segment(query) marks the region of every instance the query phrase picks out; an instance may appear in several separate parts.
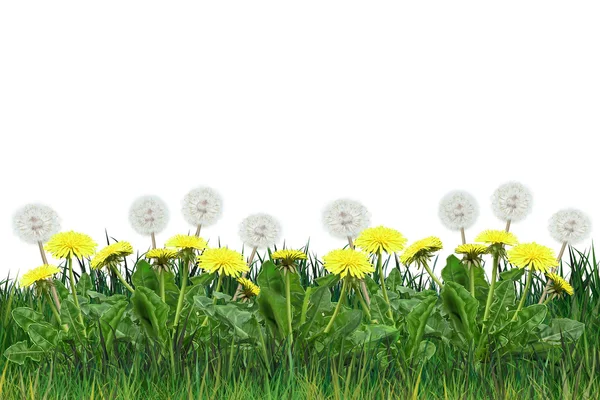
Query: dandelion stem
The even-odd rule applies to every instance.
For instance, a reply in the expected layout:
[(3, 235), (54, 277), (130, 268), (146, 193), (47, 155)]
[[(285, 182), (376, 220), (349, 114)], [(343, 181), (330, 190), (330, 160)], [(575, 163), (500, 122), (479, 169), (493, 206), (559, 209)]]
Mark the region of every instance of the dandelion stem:
[(156, 249), (157, 245), (156, 244), (156, 239), (155, 234), (153, 231), (151, 234), (152, 248), (155, 249)]
[(180, 278), (181, 282), (180, 286), (180, 292), (177, 305), (176, 313), (174, 321), (174, 327), (177, 327), (180, 319), (181, 313), (183, 306), (183, 302), (185, 294), (185, 290), (187, 286), (188, 274), (188, 263), (186, 259), (182, 263), (182, 269)]
[(463, 227), (462, 226), (460, 230), (462, 243), (463, 245), (466, 244), (466, 240), (465, 231)]
[(195, 236), (198, 237), (200, 236), (201, 229), (201, 225), (198, 225), (195, 233)]
[(533, 276), (533, 272), (529, 270), (526, 281), (526, 285), (523, 291), (518, 307), (513, 316), (512, 321), (516, 321), (517, 320), (517, 316), (519, 312), (523, 307), (525, 303), (527, 295), (531, 285)]
[(471, 261), (468, 262), (468, 263), (470, 278), (470, 289), (472, 297), (476, 298), (475, 297), (475, 272), (474, 274), (475, 268), (475, 264)]
[[(365, 282), (363, 278), (360, 281), (360, 286), (364, 299), (369, 307), (371, 302), (367, 287)], [(348, 244), (350, 249), (355, 249), (355, 247), (351, 236), (347, 236)]]
[(385, 278), (383, 272), (382, 263), (382, 259), (383, 257), (381, 251), (377, 251), (377, 270), (382, 290), (383, 296), (388, 306), (388, 311), (387, 313), (389, 318), (393, 320), (393, 316), (391, 311), (391, 307), (385, 283)]
[[(252, 263), (257, 251), (257, 247), (253, 247), (252, 251), (247, 261), (248, 267), (250, 268), (252, 267)], [(239, 283), (236, 289), (236, 291), (232, 300), (232, 301), (236, 301), (239, 296), (241, 293), (242, 288), (242, 284), (240, 283)], [(242, 273), (242, 278), (246, 278), (246, 273)]]
[(113, 266), (112, 269), (115, 274), (119, 280), (126, 288), (129, 292), (133, 294), (134, 293), (134, 289), (133, 288), (125, 279), (120, 272), (116, 266)]
[(441, 289), (442, 289), (444, 285), (443, 284), (434, 274), (432, 270), (430, 268), (427, 263), (427, 261), (423, 261), (422, 264), (422, 265), (434, 281), (439, 287)]
[(353, 282), (353, 287), (360, 304), (368, 319), (369, 323), (371, 323), (372, 319), (369, 309), (363, 298), (362, 294), (360, 292), (359, 285), (355, 282)]
[(45, 265), (49, 264), (48, 263), (48, 260), (46, 256), (45, 251), (43, 247), (43, 245), (41, 241), (37, 241), (43, 263)]
[(55, 303), (55, 305), (59, 313), (60, 313), (61, 307), (61, 305), (59, 297), (55, 286), (53, 282), (51, 282), (50, 287), (51, 294), (53, 299)]
[(498, 270), (497, 266), (499, 263), (499, 255), (497, 251), (496, 251), (493, 256), (492, 271), (492, 275), (490, 285), (486, 302), (486, 307), (484, 313), (483, 322), (483, 326), (482, 333), (485, 328), (485, 323), (488, 318), (490, 313), (490, 309), (493, 298), (496, 280)]
[(347, 279), (344, 279), (343, 282), (342, 288), (340, 293), (340, 297), (337, 304), (333, 314), (329, 322), (324, 331), (324, 333), (329, 333), (338, 314), (339, 314), (341, 307), (343, 304), (345, 300), (347, 288)]
[[(221, 288), (223, 277), (223, 273), (219, 273), (219, 274), (216, 287), (213, 292), (213, 304), (216, 304), (217, 302), (217, 297), (214, 296), (214, 293), (219, 292)], [(206, 326), (208, 323), (208, 315), (207, 315), (204, 320), (201, 326)]]
[(159, 271), (159, 286), (160, 294), (162, 301), (166, 303), (165, 286), (165, 278), (163, 269), (161, 268)]
[(511, 219), (507, 220), (505, 228), (505, 231), (508, 232), (510, 231), (511, 224), (511, 220), (509, 220)]
[[(548, 279), (546, 285), (540, 298), (538, 302), (538, 304), (542, 304), (542, 303), (546, 304), (544, 301), (546, 298), (551, 285), (551, 281), (552, 280)], [(559, 265), (561, 261), (565, 251), (566, 250), (567, 242), (563, 242), (557, 258)], [(553, 273), (554, 272), (555, 272), (558, 267), (559, 266), (555, 267), (551, 267), (549, 272)]]
[(293, 341), (292, 328), (292, 319), (291, 296), (291, 284), (290, 277), (291, 273), (288, 269), (284, 271), (285, 277), (286, 301), (287, 312), (288, 326), (289, 343), (291, 347)]
[(54, 304), (52, 299), (47, 291), (48, 290), (43, 289), (44, 293), (45, 296), (48, 303), (59, 326), (62, 328), (62, 321), (59, 313)]
[(83, 327), (83, 333), (85, 338), (87, 339), (87, 333), (78, 299), (77, 294), (75, 283), (74, 275), (72, 267), (72, 262), (71, 257), (67, 257), (67, 264), (69, 272), (69, 277), (72, 294), (73, 300), (76, 307), (78, 311), (78, 318)]

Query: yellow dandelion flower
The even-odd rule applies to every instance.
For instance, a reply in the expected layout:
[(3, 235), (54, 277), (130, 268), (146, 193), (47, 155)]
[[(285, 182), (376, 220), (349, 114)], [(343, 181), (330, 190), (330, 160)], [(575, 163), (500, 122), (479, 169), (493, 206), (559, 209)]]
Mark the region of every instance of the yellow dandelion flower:
[(513, 246), (518, 243), (516, 236), (512, 233), (500, 230), (485, 230), (478, 235), (475, 239), (475, 242), (486, 243), (490, 245), (508, 245)]
[(236, 279), (242, 288), (240, 292), (239, 297), (243, 302), (247, 301), (251, 298), (260, 294), (260, 288), (250, 280), (246, 278), (240, 278)]
[(243, 273), (249, 271), (249, 268), (243, 258), (242, 254), (236, 251), (225, 248), (209, 248), (204, 251), (202, 255), (198, 256), (199, 267), (211, 273), (216, 272), (237, 278)]
[(355, 241), (355, 246), (357, 246), (371, 254), (378, 254), (384, 252), (390, 254), (402, 250), (405, 246), (407, 240), (399, 231), (382, 226), (364, 229)]
[(346, 277), (347, 275), (361, 279), (363, 279), (366, 274), (374, 272), (374, 268), (370, 262), (367, 254), (353, 249), (340, 249), (336, 250), (333, 250), (323, 257), (324, 265), (325, 269), (334, 274), (338, 274), (342, 278)]
[(431, 236), (415, 242), (408, 247), (400, 257), (401, 262), (406, 265), (410, 265), (416, 262), (420, 264), (429, 260), (433, 253), (442, 249), (443, 247), (441, 240), (437, 237)]
[(158, 248), (149, 250), (146, 254), (146, 258), (154, 260), (153, 265), (156, 268), (161, 269), (167, 269), (169, 265), (171, 260), (178, 258), (178, 253), (176, 250), (163, 248)]
[(465, 261), (476, 262), (479, 266), (479, 263), (483, 254), (487, 254), (489, 252), (489, 248), (485, 245), (477, 244), (462, 244), (455, 249), (455, 253), (463, 255)]
[(52, 278), (53, 275), (60, 272), (59, 268), (53, 265), (44, 264), (27, 272), (23, 276), (20, 280), (20, 285), (23, 287), (27, 287), (32, 285), (32, 284)]
[(549, 292), (551, 293), (555, 293), (558, 297), (562, 297), (565, 293), (571, 296), (574, 294), (574, 289), (564, 278), (557, 274), (553, 273), (547, 273), (546, 275), (548, 279), (553, 280)]
[(301, 260), (305, 260), (308, 258), (304, 252), (297, 250), (284, 249), (276, 251), (271, 254), (271, 258), (274, 260), (280, 260), (281, 268), (285, 270), (288, 270), (294, 274), (297, 261)]
[(197, 236), (187, 235), (183, 235), (179, 234), (172, 237), (165, 242), (165, 247), (172, 247), (176, 248), (180, 250), (203, 250), (207, 247), (207, 242), (202, 238)]
[(57, 259), (65, 259), (73, 256), (80, 258), (92, 256), (95, 252), (97, 245), (92, 239), (91, 237), (85, 234), (72, 231), (61, 232), (52, 236), (46, 244), (45, 249), (52, 254), (53, 257)]
[(133, 253), (133, 248), (129, 242), (124, 241), (114, 243), (105, 247), (97, 253), (91, 261), (90, 265), (94, 269), (100, 269), (106, 266), (110, 266), (115, 264), (121, 261), (125, 257)]
[(520, 268), (527, 268), (536, 271), (546, 272), (551, 267), (557, 266), (558, 262), (553, 250), (545, 246), (533, 242), (529, 243), (519, 244), (507, 252), (508, 256), (508, 261), (512, 264)]

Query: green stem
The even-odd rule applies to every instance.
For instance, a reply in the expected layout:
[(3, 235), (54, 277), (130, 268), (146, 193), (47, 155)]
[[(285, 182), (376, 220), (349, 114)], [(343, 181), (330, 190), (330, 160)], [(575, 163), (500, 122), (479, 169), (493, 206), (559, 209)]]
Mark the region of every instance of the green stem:
[(434, 275), (432, 271), (425, 260), (424, 262), (423, 260), (422, 265), (424, 268), (426, 270), (433, 280), (439, 287), (441, 290), (443, 287), (443, 283)]
[[(213, 292), (213, 304), (215, 304), (217, 303), (217, 299), (218, 298), (214, 297), (214, 293), (219, 291), (221, 288), (223, 277), (223, 273), (219, 273), (219, 274), (216, 287), (214, 291)], [(208, 315), (207, 315), (204, 320), (201, 326), (206, 326), (208, 323)]]
[(164, 273), (165, 271), (161, 268), (159, 271), (159, 286), (160, 294), (162, 301), (166, 303), (165, 284), (165, 278)]
[(133, 294), (134, 293), (134, 289), (133, 288), (125, 279), (119, 271), (117, 267), (115, 266), (111, 268), (121, 283), (125, 286), (127, 290)]
[(58, 324), (61, 328), (62, 330), (62, 321), (59, 313), (53, 302), (53, 301), (46, 289), (43, 289), (46, 299), (50, 307), (54, 317)]
[(474, 271), (475, 269), (475, 265), (472, 261), (468, 262), (470, 277), (470, 289), (472, 297), (475, 298), (475, 275)]
[(83, 330), (84, 336), (87, 340), (87, 332), (85, 328), (85, 325), (82, 314), (78, 299), (75, 282), (74, 275), (72, 267), (72, 262), (71, 257), (67, 258), (67, 262), (69, 273), (69, 277), (72, 294), (73, 300), (76, 307), (78, 311), (78, 318), (80, 322), (84, 328)]
[(306, 289), (305, 295), (302, 308), (300, 320), (300, 324), (299, 326), (303, 325), (306, 321), (308, 307), (309, 305), (310, 296), (312, 291), (312, 287), (308, 286)]
[(291, 271), (285, 271), (285, 278), (286, 300), (287, 313), (288, 325), (288, 330), (290, 346), (293, 341), (292, 328), (292, 319), (291, 296), (291, 283), (290, 279)]
[(258, 325), (258, 330), (259, 338), (261, 345), (264, 359), (269, 375), (271, 375), (271, 369), (265, 342), (263, 333), (260, 325)]
[(485, 323), (489, 316), (490, 312), (490, 308), (492, 303), (495, 286), (496, 280), (499, 261), (499, 254), (495, 253), (493, 257), (492, 270), (492, 275), (485, 308), (483, 320), (483, 328), (485, 327)]
[(381, 251), (378, 251), (377, 256), (377, 269), (384, 299), (386, 302), (388, 306), (388, 317), (393, 320), (393, 316), (391, 311), (391, 307), (384, 278), (382, 264), (382, 256), (383, 258)]
[(532, 271), (529, 271), (527, 277), (526, 281), (526, 285), (522, 294), (518, 307), (513, 316), (512, 321), (516, 321), (517, 320), (517, 316), (519, 312), (523, 307), (525, 303), (528, 292), (531, 286), (533, 275)]
[(181, 280), (181, 285), (177, 306), (174, 322), (174, 327), (177, 327), (180, 319), (181, 313), (183, 306), (183, 302), (185, 294), (185, 290), (187, 286), (188, 274), (188, 264), (187, 260), (184, 260), (180, 278)]
[(345, 279), (344, 278), (339, 300), (333, 314), (329, 322), (324, 331), (324, 333), (328, 333), (330, 331), (337, 316), (338, 315), (342, 305), (345, 300), (347, 288), (347, 280)]
[(361, 293), (361, 291), (358, 283), (357, 282), (353, 282), (353, 286), (355, 293), (357, 299), (358, 297), (358, 300), (370, 323), (371, 323), (372, 319), (369, 309)]

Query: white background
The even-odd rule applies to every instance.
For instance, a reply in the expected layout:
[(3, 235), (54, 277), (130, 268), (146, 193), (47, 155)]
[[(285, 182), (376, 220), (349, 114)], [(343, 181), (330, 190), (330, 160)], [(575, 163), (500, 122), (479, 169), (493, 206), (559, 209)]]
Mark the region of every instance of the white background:
[(134, 2), (122, 1), (62, 2), (3, 1), (0, 5), (0, 184), (0, 278), (41, 264), (36, 247), (21, 242), (12, 232), (13, 211), (28, 202), (43, 202), (59, 211), (63, 229), (86, 232), (104, 245), (104, 229), (119, 240), (128, 240), (144, 252), (150, 240), (136, 234), (127, 223), (129, 204), (140, 194), (158, 194), (168, 202), (172, 216), (167, 232), (158, 236), (159, 244), (171, 235), (189, 231), (180, 213), (180, 198), (195, 185), (210, 185), (224, 196), (224, 218), (215, 226), (204, 230), (204, 236), (239, 249), (238, 223), (251, 212), (269, 212), (280, 219), (288, 245), (299, 248), (309, 238), (318, 255), (345, 243), (329, 237), (321, 224), (322, 207), (339, 196), (363, 201), (372, 212), (372, 222), (397, 228), (411, 241), (437, 234), (445, 242), (444, 257), (459, 243), (459, 234), (445, 230), (436, 216), (439, 199), (451, 189), (469, 189), (480, 201), (481, 217), (467, 238), (486, 228), (501, 228), (505, 225), (492, 216), (489, 197), (498, 185), (512, 179), (525, 183), (534, 192), (534, 213), (513, 228), (521, 241), (533, 240), (558, 248), (547, 232), (547, 219), (561, 207), (578, 207), (599, 221), (596, 138), (600, 130), (600, 2), (513, 1), (501, 2), (405, 2), (305, 1)]

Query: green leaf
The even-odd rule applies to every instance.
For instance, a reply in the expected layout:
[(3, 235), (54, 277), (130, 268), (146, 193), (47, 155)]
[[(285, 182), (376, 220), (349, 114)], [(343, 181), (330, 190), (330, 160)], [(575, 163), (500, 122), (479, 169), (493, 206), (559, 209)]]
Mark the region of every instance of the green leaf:
[(436, 296), (431, 296), (421, 301), (422, 302), (415, 307), (414, 307), (408, 315), (406, 319), (406, 325), (409, 336), (407, 347), (409, 354), (414, 355), (418, 349), (418, 345), (420, 344), (423, 337), (428, 319), (436, 304), (437, 298)]
[(159, 284), (158, 279), (156, 273), (150, 264), (143, 260), (139, 260), (136, 265), (136, 267), (131, 279), (134, 286), (136, 288), (141, 286), (157, 292), (159, 288)]
[(71, 298), (66, 298), (62, 303), (60, 312), (62, 323), (68, 325), (68, 330), (67, 337), (73, 338), (79, 343), (83, 343), (85, 339), (85, 328), (79, 319), (78, 309)]
[(76, 285), (76, 292), (82, 296), (87, 296), (87, 291), (93, 289), (93, 284), (90, 276), (86, 273), (82, 273)]
[(41, 313), (35, 311), (30, 308), (26, 307), (20, 307), (13, 309), (12, 314), (13, 318), (18, 325), (26, 332), (28, 332), (29, 327), (33, 324), (45, 322), (44, 317)]
[(318, 286), (320, 287), (313, 288), (310, 297), (310, 304), (306, 316), (306, 320), (301, 329), (302, 335), (308, 336), (313, 331), (312, 327), (319, 328), (326, 324), (324, 314), (328, 314), (333, 309), (333, 305), (331, 302), (331, 294), (329, 286)]
[(61, 301), (69, 297), (70, 296), (70, 292), (69, 291), (63, 283), (59, 280), (54, 278), (53, 283), (57, 291), (58, 296)]
[(326, 287), (330, 288), (336, 285), (340, 280), (339, 275), (333, 274), (329, 274), (322, 277), (316, 278), (315, 281), (318, 286), (322, 287)]
[(333, 337), (344, 337), (349, 335), (355, 331), (360, 325), (362, 320), (363, 314), (361, 310), (345, 310), (340, 312), (334, 322), (333, 327), (330, 333)]
[(377, 344), (381, 342), (392, 343), (396, 341), (400, 333), (395, 327), (387, 325), (365, 325), (362, 329), (356, 330), (352, 333), (351, 338), (352, 341), (355, 346), (362, 346), (370, 344)]
[(215, 273), (203, 273), (203, 274), (196, 276), (192, 277), (190, 280), (193, 286), (200, 286), (204, 287), (208, 285), (213, 281), (215, 277)]
[(263, 288), (261, 285), (261, 290), (257, 300), (259, 306), (259, 310), (267, 323), (277, 334), (278, 332), (281, 339), (288, 335), (287, 318), (287, 313), (286, 309), (287, 305), (285, 298), (277, 292), (271, 288)]
[(277, 267), (274, 263), (270, 261), (265, 261), (262, 265), (259, 273), (257, 277), (257, 283), (261, 290), (267, 289), (282, 296), (286, 295), (285, 294), (285, 290), (283, 278), (281, 273)]
[(430, 341), (422, 340), (424, 341), (421, 341), (417, 350), (415, 358), (420, 360), (427, 361), (431, 359), (435, 353), (436, 351), (436, 347), (434, 343)]
[(140, 321), (148, 336), (158, 341), (163, 346), (163, 350), (166, 350), (168, 345), (167, 341), (168, 337), (166, 321), (167, 323), (169, 308), (155, 292), (149, 288), (140, 285), (136, 289), (131, 299), (133, 305), (133, 309)]
[(551, 321), (550, 326), (546, 326), (540, 333), (540, 341), (561, 344), (563, 340), (569, 342), (576, 342), (583, 333), (585, 324), (577, 321), (565, 318), (556, 318)]
[(253, 315), (251, 312), (239, 309), (238, 304), (230, 303), (225, 305), (219, 305), (215, 306), (215, 314), (216, 318), (227, 326), (234, 332), (236, 338), (241, 340), (248, 339), (250, 336), (249, 332), (245, 331), (243, 328), (250, 320)]
[(398, 268), (392, 268), (385, 280), (386, 287), (393, 291), (395, 291), (397, 286), (403, 285), (402, 284), (402, 278)]
[(509, 318), (509, 308), (513, 306), (516, 298), (516, 297), (513, 281), (501, 281), (495, 288), (493, 296), (493, 301), (490, 307), (490, 314), (486, 326), (490, 333), (491, 334), (501, 330), (508, 322)]
[(463, 344), (468, 345), (475, 337), (477, 329), (476, 320), (479, 302), (474, 298), (470, 294), (462, 285), (454, 282), (447, 282), (441, 292), (441, 296), (444, 308), (448, 314), (453, 327), (462, 339)]
[(371, 298), (370, 309), (372, 319), (377, 320), (380, 324), (389, 325), (393, 325), (394, 321), (391, 320), (387, 314), (390, 307), (385, 300), (382, 295), (376, 294)]
[[(178, 287), (175, 282), (175, 277), (172, 271), (164, 271), (165, 290), (165, 294), (166, 302), (169, 306), (171, 310), (176, 310), (180, 291)], [(158, 296), (160, 291), (155, 291)]]
[(518, 268), (514, 268), (500, 273), (500, 279), (503, 281), (519, 281), (524, 274), (525, 273), (525, 269)]
[(37, 324), (31, 324), (29, 327), (28, 333), (31, 340), (34, 344), (40, 347), (43, 351), (47, 352), (56, 347), (58, 343), (58, 332), (53, 326), (48, 323), (41, 323)]
[(5, 350), (4, 355), (9, 361), (16, 363), (22, 366), (28, 357), (34, 361), (39, 362), (44, 353), (43, 349), (36, 345), (29, 347), (27, 341), (21, 341), (14, 344)]
[(469, 286), (469, 277), (467, 269), (463, 265), (459, 259), (455, 255), (450, 255), (447, 259), (447, 264), (442, 270), (441, 275), (445, 283), (446, 282), (453, 282), (459, 284), (467, 289)]
[(546, 317), (547, 311), (546, 305), (540, 304), (534, 304), (520, 310), (517, 316), (517, 320), (510, 325), (510, 330), (509, 339), (519, 337), (523, 338), (523, 337), (530, 333), (542, 323)]
[(128, 305), (128, 301), (120, 301), (111, 305), (109, 309), (104, 312), (100, 318), (100, 326), (107, 351), (111, 354), (113, 349), (113, 342), (115, 338), (115, 333), (118, 326)]

